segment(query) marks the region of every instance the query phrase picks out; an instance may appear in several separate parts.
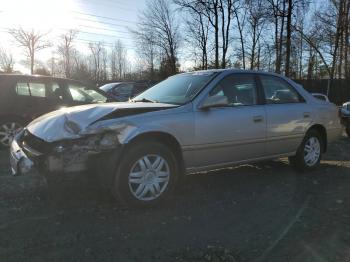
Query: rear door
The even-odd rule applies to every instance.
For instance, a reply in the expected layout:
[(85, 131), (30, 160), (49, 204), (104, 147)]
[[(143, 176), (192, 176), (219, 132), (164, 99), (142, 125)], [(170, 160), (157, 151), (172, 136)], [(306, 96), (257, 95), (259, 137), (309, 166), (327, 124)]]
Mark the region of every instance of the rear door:
[(295, 152), (301, 141), (311, 120), (311, 113), (308, 109), (308, 105), (294, 87), (281, 77), (269, 75), (260, 75), (260, 80), (265, 97), (267, 120), (267, 137), (266, 150), (268, 155), (277, 155)]
[(23, 107), (22, 110), (25, 110), (28, 118), (33, 119), (49, 111), (47, 110), (46, 89), (46, 85), (44, 81), (39, 79), (34, 80), (23, 80), (25, 81), (19, 80), (17, 83), (15, 88), (17, 96), (17, 100), (19, 104)]
[(21, 108), (21, 110), (25, 110), (28, 120), (33, 119), (41, 115), (57, 109), (61, 106), (61, 99), (56, 95), (59, 91), (60, 87), (58, 83), (49, 79), (29, 79), (25, 80), (20, 80), (16, 82), (15, 90), (17, 97), (16, 99)]

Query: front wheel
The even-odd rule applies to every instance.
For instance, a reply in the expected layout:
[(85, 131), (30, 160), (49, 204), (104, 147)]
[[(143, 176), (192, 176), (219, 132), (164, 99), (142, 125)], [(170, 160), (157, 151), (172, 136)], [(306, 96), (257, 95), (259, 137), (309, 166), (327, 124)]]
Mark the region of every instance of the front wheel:
[(156, 142), (146, 142), (135, 145), (132, 145), (123, 156), (120, 162), (116, 172), (114, 183), (112, 190), (113, 195), (127, 205), (131, 205), (141, 207), (150, 207), (160, 202), (170, 194), (176, 184), (178, 175), (178, 166), (174, 153), (166, 146)]
[(322, 156), (323, 142), (321, 135), (315, 130), (310, 130), (306, 135), (298, 149), (296, 155), (289, 158), (290, 163), (299, 171), (307, 171), (316, 168), (319, 164)]
[(346, 128), (346, 133), (349, 138), (350, 138), (350, 125), (347, 125)]

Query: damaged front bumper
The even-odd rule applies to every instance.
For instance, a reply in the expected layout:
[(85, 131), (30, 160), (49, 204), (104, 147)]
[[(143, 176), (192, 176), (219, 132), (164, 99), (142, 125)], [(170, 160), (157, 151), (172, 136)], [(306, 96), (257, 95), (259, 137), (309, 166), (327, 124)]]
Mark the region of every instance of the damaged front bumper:
[(30, 134), (27, 130), (23, 130), (21, 133), (17, 134), (12, 143), (10, 149), (10, 156), (11, 170), (13, 175), (27, 174), (38, 171), (40, 173), (67, 173), (84, 171), (88, 169), (97, 162), (101, 160), (101, 155), (109, 155), (110, 151), (115, 151), (119, 149), (120, 145), (115, 134), (111, 134), (95, 135), (76, 140), (69, 140), (52, 143), (46, 142)]

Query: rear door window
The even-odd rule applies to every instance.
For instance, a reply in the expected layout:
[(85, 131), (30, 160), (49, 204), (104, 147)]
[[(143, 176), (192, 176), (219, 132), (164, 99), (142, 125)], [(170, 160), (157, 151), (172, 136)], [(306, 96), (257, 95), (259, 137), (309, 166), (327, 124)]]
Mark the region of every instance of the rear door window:
[(16, 86), (16, 93), (19, 95), (24, 96), (41, 97), (45, 97), (46, 93), (45, 89), (46, 89), (45, 85), (44, 83), (32, 82), (18, 82)]
[(303, 102), (303, 100), (296, 90), (289, 84), (284, 80), (280, 78), (275, 76), (261, 75), (260, 78), (265, 96), (266, 104), (275, 104), (296, 103)]

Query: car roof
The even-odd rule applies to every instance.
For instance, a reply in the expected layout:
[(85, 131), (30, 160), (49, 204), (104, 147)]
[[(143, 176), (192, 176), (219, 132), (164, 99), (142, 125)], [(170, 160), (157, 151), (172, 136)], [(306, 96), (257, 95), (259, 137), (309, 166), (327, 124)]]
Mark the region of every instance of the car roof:
[(301, 88), (303, 89), (302, 85), (298, 84), (291, 79), (281, 74), (259, 70), (252, 70), (238, 69), (229, 68), (225, 69), (217, 69), (201, 70), (188, 72), (182, 73), (183, 75), (188, 74), (199, 74), (204, 73), (202, 74), (215, 73), (219, 73), (217, 74), (226, 73), (239, 73), (246, 74), (265, 75), (272, 76), (276, 77), (281, 78), (290, 83), (290, 84), (297, 85)]
[(275, 76), (284, 77), (283, 75), (271, 72), (264, 71), (260, 70), (252, 70), (240, 69), (229, 68), (225, 69), (215, 69), (201, 70), (186, 72), (182, 74), (200, 73), (220, 73), (224, 72), (239, 73), (245, 73), (258, 74), (262, 74)]
[(103, 85), (114, 84), (116, 85), (121, 84), (132, 84), (137, 82), (127, 81), (129, 82), (112, 82), (106, 83)]
[[(6, 74), (0, 73), (0, 80), (1, 78), (26, 79), (45, 79), (63, 81), (69, 81), (79, 83), (83, 83), (82, 81), (66, 78), (49, 76), (39, 75), (20, 74)], [(84, 83), (87, 84), (89, 83)]]

